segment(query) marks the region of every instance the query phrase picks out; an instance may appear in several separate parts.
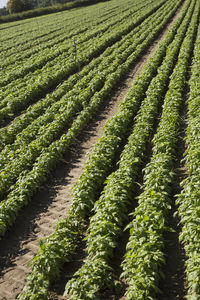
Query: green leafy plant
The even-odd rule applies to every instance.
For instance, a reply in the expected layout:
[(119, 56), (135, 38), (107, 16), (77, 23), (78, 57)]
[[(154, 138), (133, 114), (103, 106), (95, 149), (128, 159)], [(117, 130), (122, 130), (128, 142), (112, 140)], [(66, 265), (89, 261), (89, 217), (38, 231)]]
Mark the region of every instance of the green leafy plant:
[(159, 280), (162, 275), (161, 266), (165, 263), (164, 248), (164, 239), (163, 234), (166, 230), (170, 230), (167, 226), (167, 216), (170, 209), (170, 193), (174, 174), (173, 169), (173, 163), (178, 134), (179, 120), (180, 115), (179, 112), (183, 99), (183, 95), (185, 88), (186, 75), (195, 35), (195, 28), (198, 21), (199, 11), (199, 3), (196, 2), (195, 10), (180, 51), (177, 63), (174, 69), (164, 103), (161, 117), (157, 132), (153, 139), (153, 152), (151, 160), (145, 169), (143, 191), (139, 198), (139, 204), (134, 213), (134, 219), (128, 226), (130, 229), (130, 236), (124, 261), (122, 262), (123, 272), (121, 276), (125, 279), (129, 286), (126, 293), (127, 299), (154, 299), (159, 292), (158, 285)]
[[(91, 218), (87, 238), (87, 249), (88, 255), (82, 267), (75, 273), (74, 278), (66, 284), (66, 294), (69, 294), (71, 299), (98, 299), (101, 288), (112, 286), (112, 280), (110, 263), (117, 240), (122, 230), (122, 226), (127, 215), (127, 208), (132, 198), (132, 191), (139, 172), (146, 145), (151, 133), (158, 108), (166, 89), (170, 74), (173, 68), (173, 62), (177, 56), (194, 8), (194, 1), (185, 23), (170, 46), (164, 61), (158, 70), (158, 74), (152, 81), (147, 91), (147, 96), (143, 101), (140, 110), (137, 115), (133, 131), (119, 161), (119, 169), (110, 175), (105, 182), (105, 187), (99, 199), (95, 204), (93, 209), (95, 213)], [(169, 88), (164, 103), (163, 113), (157, 134), (154, 138), (154, 152), (151, 164), (146, 169), (146, 180), (147, 192), (141, 195), (141, 204), (136, 211), (136, 222), (130, 225), (131, 229), (131, 242), (127, 245), (130, 249), (127, 253), (127, 265), (124, 274), (129, 279), (130, 289), (126, 295), (131, 299), (149, 299), (153, 290), (158, 292), (156, 281), (160, 275), (157, 271), (159, 265), (164, 262), (164, 256), (160, 249), (164, 246), (157, 235), (164, 230), (168, 230), (164, 223), (162, 213), (165, 214), (170, 207), (166, 197), (173, 174), (172, 169), (171, 153), (176, 140), (173, 135), (177, 133), (176, 129), (179, 117), (178, 110), (181, 104), (182, 96), (170, 97), (177, 88), (177, 75), (181, 71), (182, 77), (178, 79), (182, 84), (178, 90), (183, 92), (186, 66), (194, 34), (194, 30), (198, 15), (198, 6), (197, 6), (181, 50), (178, 62), (173, 73)], [(165, 139), (166, 145), (159, 151), (161, 137)], [(171, 111), (175, 111), (171, 118), (170, 126), (166, 126)], [(188, 52), (183, 59), (184, 51)]]
[[(138, 56), (142, 49), (140, 46), (138, 50), (131, 54), (125, 62), (121, 64), (117, 70), (107, 76), (107, 80), (100, 91), (95, 93), (88, 104), (82, 103), (83, 109), (74, 121), (66, 134), (64, 134), (57, 140), (51, 143), (63, 128), (67, 121), (66, 116), (70, 117), (72, 112), (67, 111), (61, 114), (57, 120), (50, 125), (49, 129), (45, 130), (44, 135), (40, 136), (27, 147), (26, 146), (19, 149), (19, 155), (1, 171), (1, 194), (2, 196), (10, 186), (10, 192), (7, 199), (2, 202), (0, 207), (0, 211), (2, 215), (2, 229), (1, 234), (4, 234), (7, 226), (13, 223), (19, 211), (28, 201), (39, 187), (46, 179), (50, 171), (54, 168), (57, 161), (61, 158), (67, 147), (73, 143), (75, 138), (80, 132), (92, 115), (98, 108), (102, 100), (109, 95), (113, 88), (133, 62)], [(144, 42), (143, 47), (144, 47), (154, 38), (152, 37), (158, 33), (158, 28), (162, 27), (167, 22), (167, 18), (163, 20), (162, 15), (161, 17), (162, 21), (152, 33)], [(20, 176), (15, 185), (11, 185), (19, 174)], [(81, 105), (73, 100), (72, 107)], [(30, 172), (27, 171), (32, 167), (35, 160), (36, 160), (35, 164)], [(15, 152), (13, 152), (13, 156), (18, 153), (14, 147)], [(30, 181), (35, 181), (36, 183), (31, 185)], [(172, 13), (170, 9), (168, 17)], [(83, 97), (80, 101), (86, 101)], [(18, 199), (19, 195), (22, 200)], [(24, 185), (28, 186), (24, 189)], [(12, 150), (7, 154), (12, 153)], [(13, 215), (13, 208), (15, 212)], [(19, 139), (19, 145), (21, 140)], [(21, 196), (25, 194), (27, 196)]]
[(200, 99), (199, 95), (200, 87), (199, 71), (200, 59), (200, 26), (197, 33), (197, 37), (194, 50), (191, 73), (191, 77), (189, 82), (190, 90), (188, 102), (188, 125), (186, 135), (186, 142), (187, 148), (184, 159), (188, 175), (181, 183), (182, 189), (181, 193), (177, 196), (178, 214), (179, 214), (182, 226), (182, 232), (180, 236), (180, 240), (184, 246), (186, 254), (186, 283), (188, 288), (187, 293), (187, 300), (200, 299), (200, 255), (199, 251), (200, 247), (200, 209), (199, 211), (200, 203), (200, 191), (199, 187), (200, 175), (200, 170), (199, 166), (200, 158), (200, 124), (199, 120), (200, 112)]

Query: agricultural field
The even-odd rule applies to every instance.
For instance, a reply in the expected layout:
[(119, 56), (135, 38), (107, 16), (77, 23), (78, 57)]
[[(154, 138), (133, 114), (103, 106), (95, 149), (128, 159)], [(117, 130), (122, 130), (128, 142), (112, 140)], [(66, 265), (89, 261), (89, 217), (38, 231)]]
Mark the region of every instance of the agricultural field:
[(125, 300), (170, 300), (181, 299), (200, 300), (200, 4), (199, 0), (111, 0), (90, 6), (25, 20), (0, 24), (0, 255), (0, 300), (61, 300), (65, 299), (82, 300)]

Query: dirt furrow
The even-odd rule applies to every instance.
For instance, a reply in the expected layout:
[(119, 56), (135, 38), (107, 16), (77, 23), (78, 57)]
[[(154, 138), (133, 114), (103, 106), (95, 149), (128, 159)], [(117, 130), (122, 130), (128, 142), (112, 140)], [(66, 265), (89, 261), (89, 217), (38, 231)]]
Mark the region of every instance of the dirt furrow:
[[(108, 119), (117, 112), (119, 103), (123, 98), (127, 92), (134, 78), (140, 73), (143, 66), (149, 57), (153, 55), (159, 41), (162, 40), (167, 32), (166, 28), (138, 61), (120, 85), (112, 97), (102, 106), (98, 116), (95, 117), (77, 140), (73, 147), (66, 153), (63, 159), (52, 174), (47, 184), (41, 188), (39, 192), (34, 196), (32, 200), (17, 219), (15, 225), (6, 233), (5, 237), (0, 240), (0, 300), (12, 300), (17, 299), (18, 294), (20, 293), (24, 285), (26, 276), (30, 269), (27, 264), (37, 252), (39, 248), (39, 239), (54, 232), (54, 226), (59, 217), (66, 218), (71, 200), (70, 190), (80, 175), (83, 167), (88, 156), (88, 153), (101, 135), (103, 127)], [(174, 19), (178, 17), (180, 10), (179, 9)], [(170, 22), (167, 28), (171, 26), (172, 22)]]

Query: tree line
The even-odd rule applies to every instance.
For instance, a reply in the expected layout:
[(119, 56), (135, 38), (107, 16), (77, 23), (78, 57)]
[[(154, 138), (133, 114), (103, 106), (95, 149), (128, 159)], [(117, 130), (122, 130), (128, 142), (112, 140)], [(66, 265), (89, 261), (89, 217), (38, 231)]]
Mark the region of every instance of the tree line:
[(33, 9), (38, 8), (55, 5), (58, 4), (64, 4), (74, 0), (8, 0), (5, 8), (0, 9), (0, 15), (5, 15), (9, 13), (9, 14), (16, 13), (24, 11)]

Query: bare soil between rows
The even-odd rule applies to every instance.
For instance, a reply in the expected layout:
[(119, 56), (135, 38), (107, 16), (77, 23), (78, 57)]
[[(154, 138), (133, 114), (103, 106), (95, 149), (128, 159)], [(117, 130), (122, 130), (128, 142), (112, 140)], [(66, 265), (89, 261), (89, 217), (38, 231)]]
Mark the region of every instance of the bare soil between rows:
[[(88, 156), (89, 152), (98, 139), (102, 135), (103, 127), (109, 118), (118, 112), (118, 105), (124, 97), (130, 87), (132, 82), (141, 71), (143, 66), (146, 62), (153, 54), (159, 42), (167, 34), (167, 29), (165, 29), (146, 51), (137, 62), (127, 76), (118, 87), (112, 97), (105, 102), (98, 114), (83, 131), (69, 151), (65, 155), (47, 182), (33, 198), (32, 200), (17, 219), (15, 224), (0, 241), (0, 300), (13, 300), (17, 298), (25, 283), (26, 276), (30, 269), (27, 264), (39, 250), (39, 239), (54, 232), (54, 227), (59, 217), (66, 218), (72, 198), (70, 192), (70, 190), (80, 175)], [(83, 247), (78, 250), (77, 258), (68, 267), (68, 272), (67, 277), (69, 279), (77, 268), (82, 264), (85, 254)], [(51, 299), (63, 299), (62, 294), (64, 287), (62, 282), (65, 278), (52, 286)], [(121, 250), (123, 254), (127, 238), (122, 237)], [(180, 10), (179, 8), (173, 20), (178, 17)], [(124, 297), (114, 298), (117, 299), (124, 299)], [(171, 21), (166, 28), (171, 26)], [(107, 299), (111, 297), (107, 295)]]

